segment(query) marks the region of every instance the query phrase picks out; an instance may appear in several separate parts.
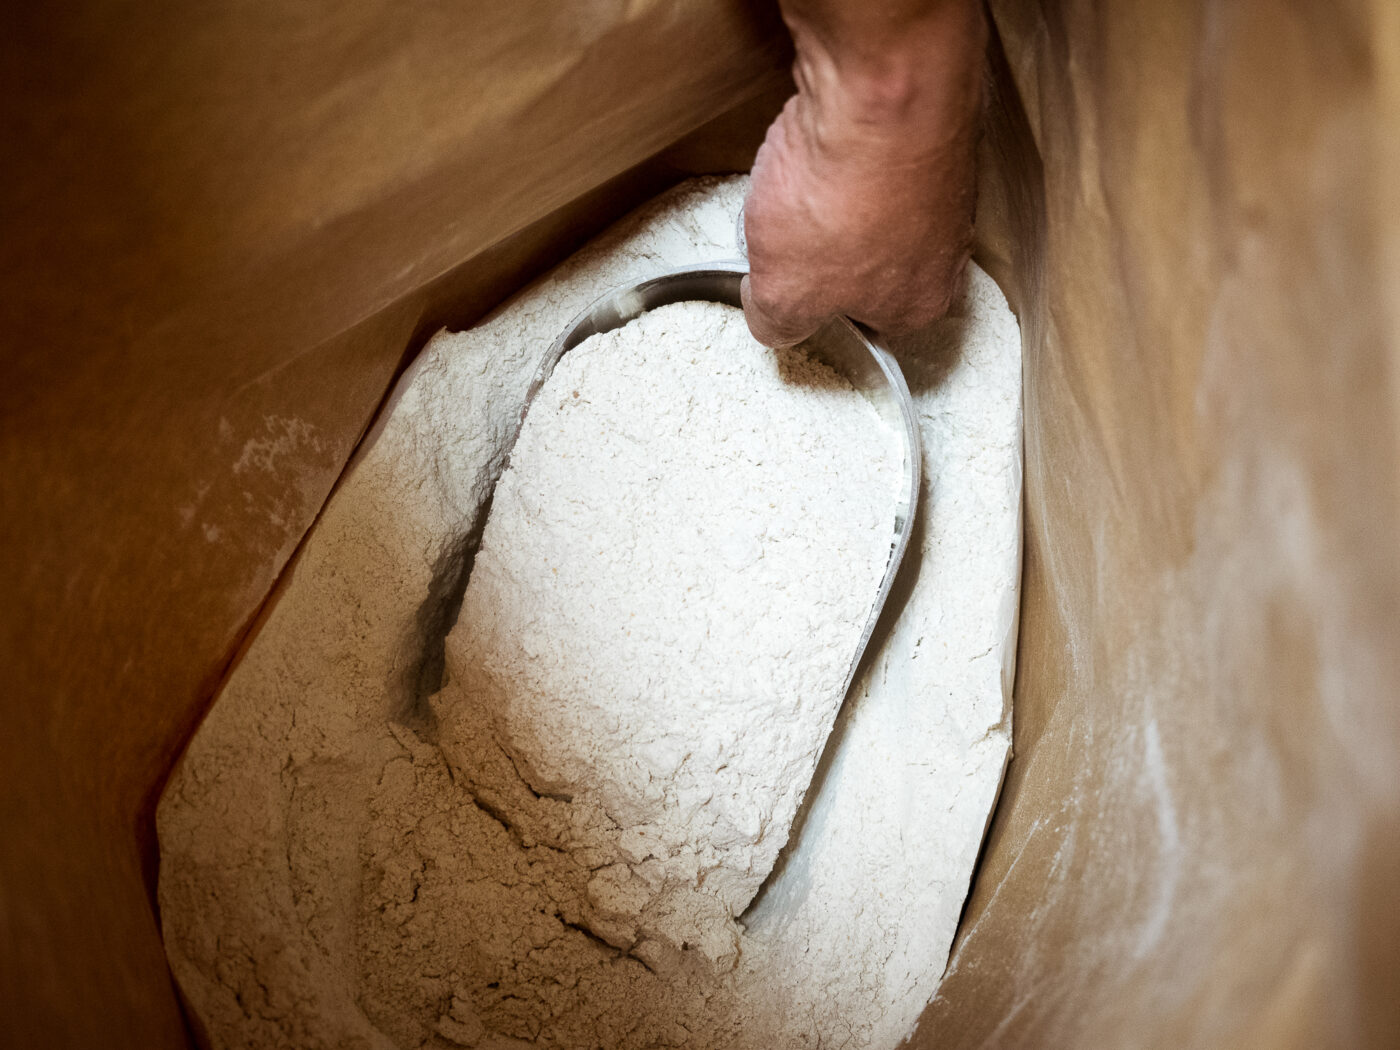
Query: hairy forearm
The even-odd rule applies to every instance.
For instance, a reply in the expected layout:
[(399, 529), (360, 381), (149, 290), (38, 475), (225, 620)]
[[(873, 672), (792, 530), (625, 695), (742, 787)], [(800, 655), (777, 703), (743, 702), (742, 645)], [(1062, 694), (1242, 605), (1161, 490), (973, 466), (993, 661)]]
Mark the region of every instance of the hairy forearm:
[[(782, 0), (780, 7), (793, 36), (797, 53), (795, 72), (800, 91), (811, 100), (812, 117), (848, 135), (866, 132), (877, 138), (900, 134), (903, 130), (964, 127), (978, 107), (985, 28), (980, 6), (975, 0)], [(921, 152), (941, 149), (940, 136), (920, 136)]]
[(771, 346), (799, 342), (831, 315), (844, 314), (887, 333), (919, 327), (947, 311), (971, 250), (986, 27), (978, 0), (780, 0), (796, 46), (795, 73), (799, 90), (771, 127), (755, 161), (746, 211), (750, 272), (743, 289), (746, 314), (755, 336)]

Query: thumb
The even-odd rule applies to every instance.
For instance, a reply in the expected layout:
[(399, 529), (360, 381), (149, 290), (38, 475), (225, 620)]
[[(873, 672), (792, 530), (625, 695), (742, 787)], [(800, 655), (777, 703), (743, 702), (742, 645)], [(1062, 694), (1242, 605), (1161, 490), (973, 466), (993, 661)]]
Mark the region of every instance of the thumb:
[(793, 346), (807, 338), (819, 329), (826, 320), (825, 315), (810, 311), (795, 311), (782, 309), (754, 295), (752, 275), (746, 275), (741, 281), (741, 299), (748, 327), (754, 338), (764, 345), (775, 348)]

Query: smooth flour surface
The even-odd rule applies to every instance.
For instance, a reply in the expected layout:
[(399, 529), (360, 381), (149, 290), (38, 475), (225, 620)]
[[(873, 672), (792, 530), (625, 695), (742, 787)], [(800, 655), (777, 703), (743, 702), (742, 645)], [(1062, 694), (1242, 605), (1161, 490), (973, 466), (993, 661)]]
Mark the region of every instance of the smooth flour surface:
[[(678, 382), (658, 396), (655, 332), (590, 364), (587, 344), (569, 352), (531, 411), (540, 442), (525, 431), (484, 521), (528, 382), (553, 336), (598, 293), (660, 267), (728, 255), (744, 180), (696, 180), (640, 211), (466, 333), (438, 335), (414, 364), (307, 541), (265, 621), (185, 754), (158, 807), (161, 917), (172, 970), (213, 1047), (894, 1046), (935, 989), (1007, 752), (1019, 529), (1019, 363), (1015, 325), (993, 284), (975, 271), (965, 300), (904, 365), (919, 404), (926, 451), (924, 505), (887, 630), (846, 706), (773, 880), (749, 903), (794, 819), (884, 563), (895, 484), (878, 457), (889, 436), (842, 413), (864, 405), (848, 388), (764, 350), (704, 374), (669, 361)], [(736, 315), (679, 305), (676, 326), (714, 348)], [(688, 426), (734, 441), (727, 458), (699, 462)], [(761, 393), (768, 383), (805, 407), (783, 420)], [(660, 434), (671, 450), (634, 456), (632, 438)], [(637, 331), (671, 323), (659, 309)]]

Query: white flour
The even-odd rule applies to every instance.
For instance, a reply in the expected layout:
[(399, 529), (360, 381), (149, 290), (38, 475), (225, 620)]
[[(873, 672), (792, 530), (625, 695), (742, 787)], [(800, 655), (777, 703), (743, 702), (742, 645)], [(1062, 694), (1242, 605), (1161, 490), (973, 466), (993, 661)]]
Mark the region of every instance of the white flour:
[[(741, 310), (715, 303), (678, 303), (652, 311), (622, 328), (590, 339), (564, 356), (534, 403), (500, 482), (447, 656), (453, 689), (434, 704), (448, 761), (470, 771), (457, 754), (498, 743), (537, 794), (566, 798), (589, 811), (590, 839), (573, 843), (610, 858), (584, 916), (591, 931), (615, 946), (669, 959), (689, 940), (725, 971), (737, 959), (738, 931), (731, 921), (752, 899), (783, 844), (844, 691), (846, 677), (888, 559), (902, 466), (899, 443), (866, 400), (827, 368), (792, 350), (774, 354), (751, 339)], [(499, 792), (489, 777), (464, 776)]]
[[(744, 758), (774, 793), (762, 799), (736, 765), (732, 792), (686, 810), (679, 790), (650, 790), (678, 762), (674, 741), (693, 737), (659, 711), (633, 712), (652, 744), (631, 771), (621, 720), (599, 735), (578, 708), (588, 695), (573, 676), (540, 678), (566, 704), (476, 707), (462, 701), (474, 656), (501, 644), (470, 610), (488, 598), (493, 541), (488, 530), (452, 637), (465, 550), (493, 487), (530, 377), (551, 339), (583, 305), (611, 286), (666, 266), (730, 255), (742, 180), (697, 180), (641, 211), (467, 333), (440, 336), (420, 355), (307, 542), (268, 616), (189, 747), (159, 806), (162, 921), (173, 972), (213, 1047), (572, 1046), (894, 1046), (935, 989), (1007, 752), (1019, 527), (1019, 367), (1016, 329), (994, 285), (977, 271), (956, 316), (925, 336), (924, 364), (903, 361), (920, 407), (926, 452), (924, 507), (893, 609), (899, 613), (840, 717), (791, 854), (738, 925), (729, 913), (746, 900), (788, 821), (784, 792), (800, 792), (819, 736), (752, 748), (790, 758), (791, 776)], [(718, 556), (708, 574), (738, 578), (779, 554), (758, 528), (695, 539)], [(742, 720), (725, 714), (694, 737), (738, 731)], [(594, 653), (605, 666), (635, 669), (620, 649)], [(693, 863), (711, 874), (699, 888), (676, 875)], [(532, 792), (515, 765), (546, 792), (574, 794), (573, 803)], [(523, 731), (544, 716), (556, 720), (547, 736)], [(857, 504), (843, 474), (832, 486)], [(765, 644), (738, 632), (726, 645)], [(544, 618), (514, 626), (552, 632)], [(452, 681), (438, 695), (445, 655)], [(800, 694), (820, 707), (821, 687)], [(526, 572), (510, 586), (541, 584)]]

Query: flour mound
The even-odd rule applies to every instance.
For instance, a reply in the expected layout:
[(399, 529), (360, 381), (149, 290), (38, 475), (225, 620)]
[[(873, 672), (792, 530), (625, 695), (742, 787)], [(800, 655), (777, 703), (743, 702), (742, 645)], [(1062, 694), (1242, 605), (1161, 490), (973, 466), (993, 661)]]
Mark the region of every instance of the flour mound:
[[(1008, 752), (1019, 547), (1020, 354), (1015, 321), (994, 282), (974, 266), (949, 319), (895, 347), (914, 395), (925, 454), (922, 503), (889, 610), (809, 782), (810, 748), (820, 743), (826, 674), (841, 675), (855, 641), (834, 643), (828, 666), (806, 644), (845, 616), (817, 599), (831, 566), (783, 568), (789, 602), (754, 592), (763, 626), (724, 634), (727, 624), (759, 621), (739, 598), (783, 557), (785, 528), (850, 528), (849, 551), (863, 551), (857, 507), (867, 464), (848, 462), (834, 404), (821, 409), (835, 452), (809, 456), (789, 443), (826, 439), (793, 422), (779, 478), (751, 518), (735, 505), (774, 464), (735, 457), (733, 488), (700, 485), (696, 447), (763, 449), (739, 397), (647, 361), (644, 402), (669, 403), (676, 432), (714, 415), (711, 437), (635, 486), (676, 484), (651, 507), (629, 486), (600, 501), (597, 478), (623, 472), (640, 417), (627, 410), (559, 442), (578, 502), (547, 507), (527, 491), (545, 465), (526, 466), (527, 434), (502, 478), (528, 388), (554, 336), (607, 289), (680, 265), (730, 257), (745, 179), (695, 179), (647, 205), (465, 332), (437, 334), (413, 362), (305, 542), (169, 781), (158, 806), (160, 916), (167, 955), (197, 1033), (213, 1050), (579, 1047), (889, 1050), (907, 1036), (938, 983)], [(574, 588), (542, 602), (557, 568), (578, 573), (630, 611), (670, 587), (715, 635), (669, 655), (657, 688), (638, 685), (669, 624), (690, 633), (701, 626), (637, 612), (607, 645), (606, 618), (569, 604)], [(796, 403), (852, 400), (789, 358), (759, 352), (743, 396), (777, 376)], [(530, 408), (535, 423), (563, 428), (624, 399), (574, 406), (569, 369), (587, 364), (579, 346), (555, 370), (563, 386)], [(601, 582), (665, 531), (649, 515), (690, 499), (693, 512), (663, 547), (671, 561)], [(809, 483), (787, 471), (830, 467), (830, 498), (811, 516), (786, 499)], [(571, 664), (608, 672), (604, 687), (553, 670), (554, 646), (572, 637)], [(629, 717), (588, 718), (586, 702), (630, 699)], [(576, 544), (547, 571), (522, 557), (558, 543)], [(599, 514), (593, 535), (637, 539), (590, 546), (573, 516)], [(734, 918), (785, 835), (790, 839), (758, 895)], [(720, 321), (689, 318), (683, 327), (717, 346)], [(773, 666), (770, 631), (797, 639), (792, 654)], [(835, 597), (869, 603), (872, 585), (863, 579)], [(696, 742), (740, 733), (723, 755)], [(549, 535), (533, 510), (572, 522)], [(701, 581), (688, 593), (663, 568)], [(790, 688), (777, 673), (811, 673)], [(643, 341), (648, 356), (673, 341)], [(696, 660), (693, 682), (674, 675)], [(788, 808), (806, 790), (799, 820)]]
[[(446, 656), (452, 686), (434, 700), (443, 751), (478, 795), (532, 802), (532, 794), (571, 801), (569, 848), (588, 851), (594, 863), (583, 921), (603, 941), (667, 968), (691, 945), (723, 972), (737, 961), (739, 932), (733, 922), (774, 865), (842, 697), (850, 667), (888, 559), (903, 458), (897, 441), (870, 404), (830, 368), (795, 350), (771, 351), (752, 340), (740, 309), (693, 301), (661, 307), (614, 331), (592, 337), (563, 357), (532, 405), (500, 483)], [(531, 791), (506, 792), (493, 774), (518, 770)], [(501, 800), (509, 823), (534, 828), (533, 816)], [(512, 761), (492, 762), (479, 752), (494, 745)]]

